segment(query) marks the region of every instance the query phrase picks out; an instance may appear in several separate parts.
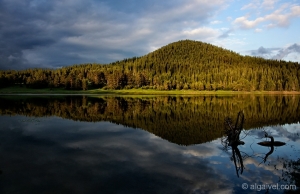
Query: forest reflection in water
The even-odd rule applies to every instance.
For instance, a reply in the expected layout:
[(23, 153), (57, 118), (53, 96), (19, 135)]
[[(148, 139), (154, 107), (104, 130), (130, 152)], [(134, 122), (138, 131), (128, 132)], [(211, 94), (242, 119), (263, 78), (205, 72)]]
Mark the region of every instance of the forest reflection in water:
[(227, 117), (235, 117), (240, 110), (243, 110), (246, 120), (244, 127), (245, 129), (256, 128), (272, 125), (295, 123), (299, 122), (300, 102), (300, 95), (290, 96), (270, 96), (238, 95), (236, 96), (221, 97), (215, 96), (201, 96), (185, 97), (167, 96), (136, 98), (126, 97), (109, 97), (67, 96), (50, 96), (38, 97), (28, 96), (25, 98), (18, 96), (12, 97), (2, 97), (0, 104), (0, 115), (20, 115), (40, 117), (47, 116), (56, 116), (77, 121), (86, 121), (90, 122), (107, 121), (130, 127), (143, 129), (176, 144), (185, 145), (197, 144), (207, 142), (223, 136), (224, 120)]
[[(255, 184), (295, 184), (299, 187), (299, 160), (300, 156), (299, 147), (299, 135), (300, 131), (299, 116), (299, 96), (271, 96), (237, 95), (224, 97), (216, 96), (190, 96), (121, 97), (99, 96), (0, 96), (0, 121), (2, 126), (0, 132), (0, 193), (17, 193), (21, 191), (25, 193), (43, 193), (44, 191), (60, 193), (94, 193), (98, 191), (102, 193), (190, 193), (215, 192), (233, 193), (246, 192), (241, 188), (242, 183)], [(244, 171), (235, 173), (241, 167), (234, 165), (233, 154), (231, 150), (224, 150), (221, 144), (221, 138), (224, 134), (224, 121), (226, 117), (236, 118), (237, 114), (242, 109), (245, 116), (244, 130), (241, 136), (245, 144), (239, 146), (235, 153), (240, 152)], [(273, 149), (261, 147), (256, 143), (263, 139), (264, 131), (273, 135), (276, 140), (285, 141), (287, 145)], [(271, 193), (282, 193), (284, 190), (276, 190)], [(248, 189), (250, 193), (254, 191)]]

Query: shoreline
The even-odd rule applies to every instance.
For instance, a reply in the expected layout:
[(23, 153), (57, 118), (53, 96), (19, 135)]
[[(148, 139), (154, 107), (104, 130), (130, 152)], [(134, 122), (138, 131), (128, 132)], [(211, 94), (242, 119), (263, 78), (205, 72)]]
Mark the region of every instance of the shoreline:
[(33, 89), (27, 88), (12, 87), (8, 88), (0, 88), (0, 96), (17, 95), (75, 95), (245, 95), (300, 95), (300, 91), (242, 91), (226, 91), (222, 90), (214, 91), (207, 91), (185, 90), (175, 90), (165, 91), (150, 89), (131, 89), (111, 90), (95, 89), (84, 91), (78, 91), (66, 90), (57, 88), (50, 90), (49, 88), (43, 89)]

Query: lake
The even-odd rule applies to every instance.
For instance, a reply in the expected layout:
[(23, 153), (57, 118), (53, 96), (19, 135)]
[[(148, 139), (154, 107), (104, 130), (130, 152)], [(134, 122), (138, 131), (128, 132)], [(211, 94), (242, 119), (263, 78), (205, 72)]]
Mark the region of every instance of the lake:
[[(293, 192), (300, 187), (299, 173), (300, 167), (300, 95), (258, 95), (202, 96), (114, 96), (17, 95), (13, 96), (0, 96), (0, 193), (73, 193), (209, 193), (278, 193)], [(234, 124), (240, 111), (243, 112), (245, 120), (239, 138), (245, 143), (234, 148), (226, 143), (226, 118), (231, 118)], [(263, 141), (271, 141), (264, 134), (271, 135), (276, 140), (286, 144), (278, 147), (267, 147), (256, 144)]]

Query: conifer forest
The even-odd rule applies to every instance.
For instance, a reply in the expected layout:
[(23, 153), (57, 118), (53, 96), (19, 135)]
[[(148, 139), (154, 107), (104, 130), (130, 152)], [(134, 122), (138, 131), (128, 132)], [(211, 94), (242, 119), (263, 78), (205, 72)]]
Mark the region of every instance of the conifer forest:
[(214, 91), (218, 90), (239, 91), (299, 91), (300, 75), (300, 65), (296, 62), (289, 62), (281, 60), (265, 59), (260, 57), (244, 56), (229, 50), (209, 44), (197, 41), (187, 40), (182, 40), (165, 46), (144, 56), (126, 59), (108, 64), (77, 64), (56, 69), (41, 69), (37, 68), (33, 69), (0, 71), (0, 88), (16, 85), (21, 85), (30, 88), (63, 88), (67, 90), (85, 90), (98, 88), (109, 89), (126, 89), (137, 88), (163, 90), (180, 90), (184, 89)]

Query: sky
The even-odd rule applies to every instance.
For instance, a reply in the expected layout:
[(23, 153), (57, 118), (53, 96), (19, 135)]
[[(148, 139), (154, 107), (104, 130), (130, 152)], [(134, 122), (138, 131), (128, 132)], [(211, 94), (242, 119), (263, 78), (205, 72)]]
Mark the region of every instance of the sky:
[(137, 56), (142, 56), (170, 43), (185, 39), (201, 41), (234, 51), (243, 55), (258, 56), (265, 58), (300, 62), (300, 0), (168, 0), (50, 0), (0, 0), (0, 70), (38, 68), (58, 68), (75, 64), (90, 63), (99, 63), (104, 64)]

